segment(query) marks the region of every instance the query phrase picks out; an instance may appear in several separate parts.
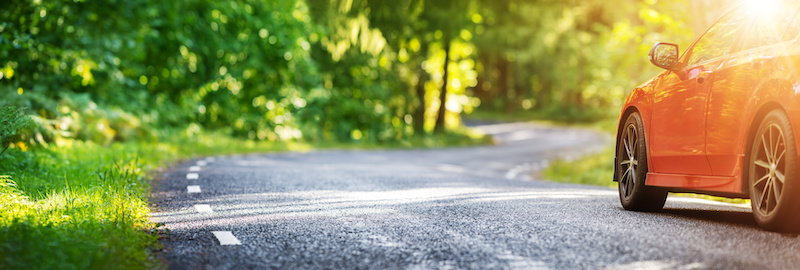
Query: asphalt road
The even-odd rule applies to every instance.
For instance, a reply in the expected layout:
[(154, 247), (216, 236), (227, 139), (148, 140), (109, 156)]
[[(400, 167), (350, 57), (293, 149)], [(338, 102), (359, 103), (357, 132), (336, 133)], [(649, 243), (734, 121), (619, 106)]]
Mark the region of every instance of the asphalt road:
[(220, 157), (188, 161), (169, 170), (159, 181), (154, 194), (153, 222), (165, 223), (172, 237), (164, 239), (164, 257), (172, 269), (794, 269), (800, 268), (800, 240), (798, 236), (763, 231), (756, 226), (749, 208), (670, 195), (664, 211), (657, 213), (630, 212), (621, 209), (615, 189), (555, 183), (532, 179), (533, 173), (555, 157), (569, 158), (594, 150), (611, 139), (589, 131), (522, 124), (497, 124), (477, 127), (495, 136), (498, 146), (429, 150), (360, 151), (325, 151)]

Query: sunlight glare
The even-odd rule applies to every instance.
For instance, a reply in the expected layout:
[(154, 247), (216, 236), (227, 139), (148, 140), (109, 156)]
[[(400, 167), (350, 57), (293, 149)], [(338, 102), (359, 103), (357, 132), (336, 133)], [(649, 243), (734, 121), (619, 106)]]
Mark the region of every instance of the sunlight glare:
[(774, 14), (776, 10), (782, 6), (782, 1), (778, 0), (748, 0), (748, 5), (750, 6), (750, 10), (752, 10), (754, 15), (761, 16), (769, 16), (770, 14)]

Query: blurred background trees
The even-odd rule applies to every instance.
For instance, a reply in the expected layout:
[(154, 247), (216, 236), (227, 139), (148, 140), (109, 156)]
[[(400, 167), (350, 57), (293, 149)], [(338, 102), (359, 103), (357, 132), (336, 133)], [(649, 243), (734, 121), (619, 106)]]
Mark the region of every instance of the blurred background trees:
[(648, 49), (657, 41), (677, 42), (685, 48), (731, 1), (711, 0), (702, 1), (624, 0), (597, 1), (513, 0), (204, 0), (168, 1), (141, 0), (67, 1), (10, 0), (0, 10), (0, 104), (27, 108), (37, 126), (28, 135), (28, 143), (49, 144), (65, 137), (107, 143), (117, 140), (151, 140), (171, 131), (189, 134), (207, 129), (253, 140), (363, 141), (389, 144), (429, 132), (442, 132), (461, 126), (461, 117), (477, 110), (497, 114), (525, 114), (533, 117), (572, 121), (589, 121), (616, 116), (627, 91), (660, 71), (645, 60)]

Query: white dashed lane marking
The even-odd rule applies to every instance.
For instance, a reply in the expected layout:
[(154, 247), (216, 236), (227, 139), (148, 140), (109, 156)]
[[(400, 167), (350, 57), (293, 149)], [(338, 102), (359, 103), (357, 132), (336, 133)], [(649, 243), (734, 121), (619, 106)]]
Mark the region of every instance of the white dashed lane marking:
[(190, 168), (189, 166), (189, 171), (200, 171), (201, 169), (201, 167), (199, 166), (191, 166)]
[(217, 238), (220, 243), (220, 245), (241, 245), (241, 242), (229, 231), (213, 231), (214, 236)]
[(207, 164), (207, 162), (202, 160), (201, 161), (197, 161), (196, 165), (200, 167), (206, 166)]
[(187, 186), (187, 189), (188, 193), (200, 193), (201, 191), (201, 190), (200, 186), (196, 185), (189, 185), (191, 186)]
[(198, 204), (194, 205), (194, 209), (195, 208), (197, 212), (202, 213), (209, 213), (213, 212), (212, 208), (207, 204)]
[(197, 173), (188, 173), (186, 176), (186, 178), (190, 180), (197, 179), (199, 178), (199, 174)]

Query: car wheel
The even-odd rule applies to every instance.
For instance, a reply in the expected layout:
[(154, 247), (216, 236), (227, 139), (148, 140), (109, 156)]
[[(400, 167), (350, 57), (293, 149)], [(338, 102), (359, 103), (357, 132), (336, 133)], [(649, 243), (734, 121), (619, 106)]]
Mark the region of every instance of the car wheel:
[(794, 232), (800, 231), (800, 198), (797, 193), (798, 185), (796, 177), (797, 151), (793, 131), (791, 130), (788, 117), (780, 111), (772, 111), (762, 121), (753, 137), (748, 157), (747, 177), (752, 209), (756, 222), (764, 228), (775, 231)]
[(619, 195), (621, 203), (624, 209), (638, 211), (656, 211), (661, 209), (666, 201), (667, 193), (664, 189), (653, 187), (645, 186), (645, 181), (648, 170), (646, 148), (643, 123), (639, 114), (634, 112), (628, 116), (618, 137), (617, 162), (617, 174)]

